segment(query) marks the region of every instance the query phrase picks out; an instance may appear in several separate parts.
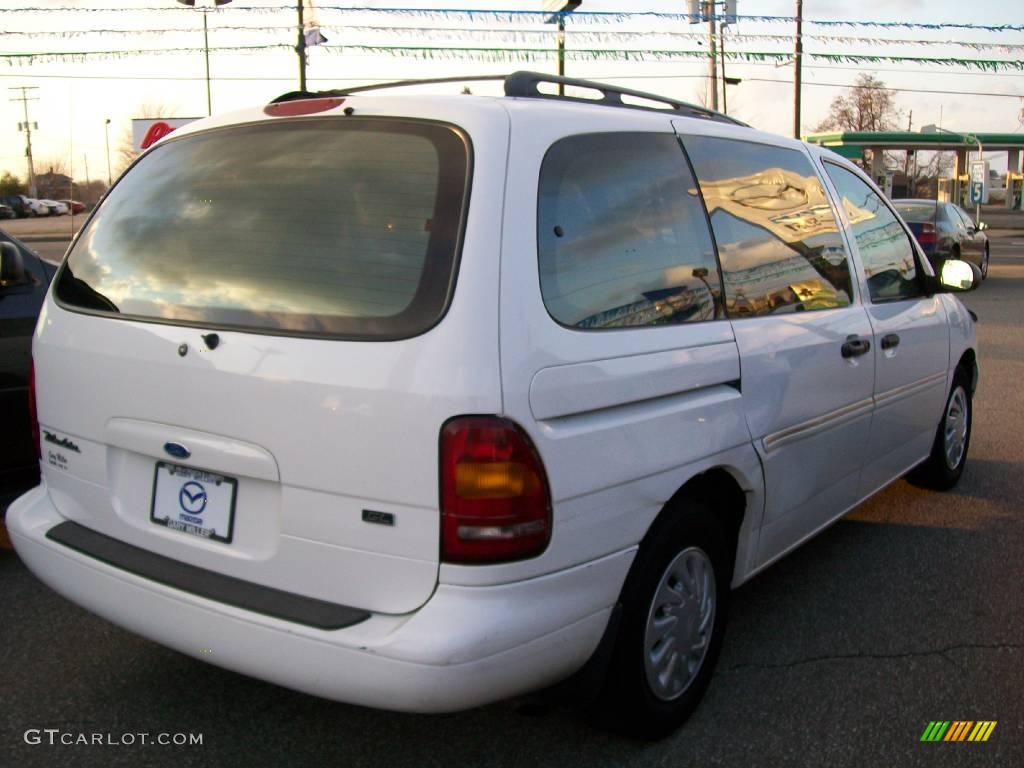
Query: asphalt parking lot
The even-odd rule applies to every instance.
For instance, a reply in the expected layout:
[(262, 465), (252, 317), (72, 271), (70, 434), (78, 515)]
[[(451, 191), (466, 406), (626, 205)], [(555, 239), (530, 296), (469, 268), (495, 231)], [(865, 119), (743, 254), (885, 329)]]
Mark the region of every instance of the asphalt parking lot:
[[(447, 716), (400, 715), (331, 703), (239, 676), (133, 636), (65, 602), (34, 579), (12, 552), (0, 550), (0, 766), (308, 765), (365, 766), (788, 766), (1024, 766), (1024, 409), (1024, 231), (994, 237), (990, 279), (965, 301), (980, 317), (981, 374), (969, 464), (959, 487), (949, 495), (923, 491), (900, 481), (735, 593), (725, 647), (707, 697), (693, 718), (674, 737), (653, 745), (633, 742), (594, 728), (581, 713), (541, 696)], [(998, 721), (986, 743), (921, 743), (922, 732), (932, 720)], [(43, 728), (76, 734), (136, 735), (133, 745), (48, 745)], [(141, 734), (202, 734), (202, 745), (141, 745)], [(25, 743), (30, 729), (40, 730), (40, 744)]]

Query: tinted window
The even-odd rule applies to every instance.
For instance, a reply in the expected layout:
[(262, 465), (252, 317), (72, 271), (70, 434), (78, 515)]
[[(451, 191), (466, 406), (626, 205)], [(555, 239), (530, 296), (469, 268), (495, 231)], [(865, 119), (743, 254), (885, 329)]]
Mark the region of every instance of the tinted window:
[(936, 203), (922, 202), (918, 203), (894, 202), (894, 207), (904, 220), (908, 222), (918, 223), (933, 222), (936, 217)]
[(354, 337), (401, 337), (424, 331), (442, 315), (452, 283), (460, 229), (468, 163), (468, 145), (453, 129), (430, 123), (343, 118), (275, 122), (218, 130), (169, 141), (147, 155), (116, 185), (77, 242), (59, 279), (57, 298), (80, 308), (204, 326), (252, 328), (281, 333), (326, 334)]
[(573, 327), (591, 329), (671, 324), (711, 319), (721, 315), (719, 278), (706, 218), (691, 173), (675, 136), (640, 132), (636, 134), (594, 134), (568, 137), (554, 144), (545, 157), (541, 172), (538, 206), (538, 248), (542, 296), (548, 311), (558, 322)]
[(966, 229), (971, 229), (975, 228), (973, 216), (958, 206), (951, 206), (957, 215), (958, 214), (963, 224)]
[(873, 301), (896, 300), (917, 297), (923, 294), (917, 275), (914, 251), (909, 239), (896, 216), (870, 187), (852, 172), (827, 162), (825, 167), (839, 194), (854, 233), (859, 253), (866, 272), (870, 296)]
[(726, 307), (731, 318), (792, 311), (826, 309), (849, 305), (852, 294), (850, 272), (843, 243), (823, 188), (807, 156), (795, 150), (726, 139), (693, 137), (683, 139), (699, 180), (713, 228), (723, 272)]

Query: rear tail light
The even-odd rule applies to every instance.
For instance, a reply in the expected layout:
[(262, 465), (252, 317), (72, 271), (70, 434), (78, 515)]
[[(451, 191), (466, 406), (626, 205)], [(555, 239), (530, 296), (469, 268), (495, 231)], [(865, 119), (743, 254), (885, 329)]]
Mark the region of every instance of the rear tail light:
[(29, 374), (28, 403), (30, 426), (30, 431), (34, 444), (37, 457), (41, 459), (40, 436), (40, 431), (37, 413), (34, 362), (30, 364)]
[(937, 241), (937, 235), (935, 227), (932, 223), (923, 223), (921, 226), (921, 230), (917, 237), (918, 241), (921, 246), (931, 245), (935, 245)]
[(442, 427), (440, 456), (442, 532), (441, 560), (454, 563), (489, 563), (504, 562), (536, 556), (545, 549), (550, 539), (552, 521), (550, 491), (542, 462), (530, 439), (522, 429), (509, 420), (490, 415), (453, 418)]

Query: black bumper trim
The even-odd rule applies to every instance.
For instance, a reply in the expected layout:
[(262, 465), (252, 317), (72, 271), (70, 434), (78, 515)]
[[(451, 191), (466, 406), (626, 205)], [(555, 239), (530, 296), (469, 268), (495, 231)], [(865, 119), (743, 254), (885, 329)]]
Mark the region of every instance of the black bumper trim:
[(47, 538), (112, 566), (149, 580), (208, 599), (276, 618), (324, 630), (336, 630), (355, 625), (369, 618), (370, 612), (255, 584), (184, 563), (123, 542), (71, 521), (65, 521), (46, 531)]

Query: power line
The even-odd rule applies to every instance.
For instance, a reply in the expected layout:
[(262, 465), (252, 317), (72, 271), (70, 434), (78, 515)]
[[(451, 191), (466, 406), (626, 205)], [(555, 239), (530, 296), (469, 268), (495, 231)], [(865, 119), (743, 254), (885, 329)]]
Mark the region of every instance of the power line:
[[(152, 75), (108, 75), (12, 74), (0, 73), (0, 78), (95, 80), (138, 81), (204, 81), (205, 77), (195, 76)], [(881, 90), (900, 92), (1011, 98), (1024, 98), (1024, 94), (1016, 93), (926, 89), (885, 86)], [(596, 79), (613, 80), (651, 80), (706, 79), (707, 74), (675, 74), (667, 75), (649, 74), (645, 75), (603, 75)], [(355, 77), (310, 77), (308, 81), (322, 83), (349, 82), (365, 83), (386, 82), (415, 79), (420, 75), (411, 75), (383, 78)], [(228, 76), (214, 76), (212, 81), (251, 82), (294, 82), (294, 77)], [(853, 87), (854, 83), (825, 83), (804, 80), (804, 85), (847, 89)], [(760, 82), (791, 86), (793, 81), (767, 78), (745, 77), (743, 82)], [(807, 69), (850, 69), (842, 67), (816, 66)], [(752, 62), (749, 66), (771, 66)], [(949, 74), (938, 72), (931, 72), (928, 74)]]

